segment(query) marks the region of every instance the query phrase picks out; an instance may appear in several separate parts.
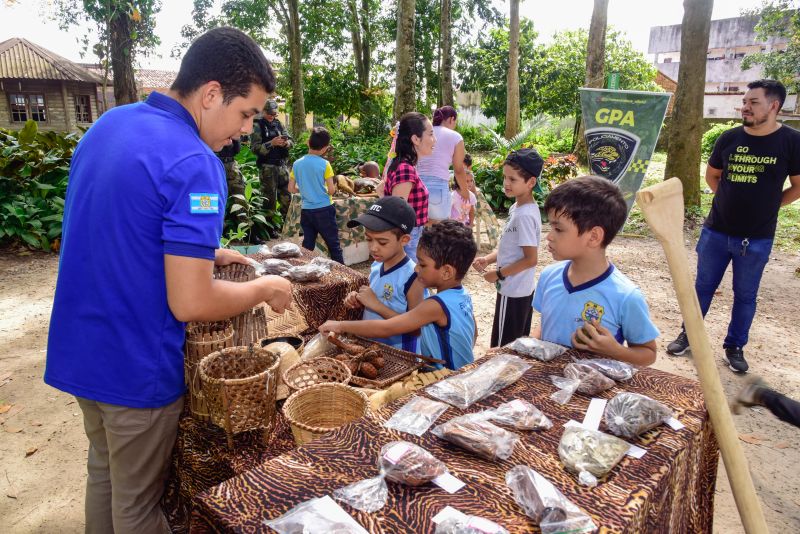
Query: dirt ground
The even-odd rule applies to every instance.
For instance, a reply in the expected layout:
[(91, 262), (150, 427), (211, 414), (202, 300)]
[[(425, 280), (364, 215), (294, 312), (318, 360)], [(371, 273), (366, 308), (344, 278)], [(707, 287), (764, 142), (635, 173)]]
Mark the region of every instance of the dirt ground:
[[(4, 532), (52, 532), (67, 533), (83, 531), (83, 499), (87, 445), (79, 409), (73, 398), (42, 383), (48, 327), (58, 260), (53, 254), (20, 256), (8, 251), (0, 257), (0, 452), (3, 473), (0, 479), (0, 512)], [(797, 254), (775, 253), (767, 267), (761, 287), (758, 313), (746, 354), (752, 370), (789, 396), (800, 399), (800, 329), (797, 325), (797, 299), (800, 294), (800, 279), (794, 273), (800, 262)], [(800, 467), (797, 438), (799, 430), (777, 420), (766, 410), (752, 409), (734, 419), (772, 532), (800, 532)], [(657, 368), (683, 376), (697, 377), (690, 359), (669, 357), (664, 350), (679, 328), (681, 320), (670, 277), (660, 246), (651, 238), (621, 237), (608, 250), (614, 263), (644, 290), (654, 321), (661, 331)], [(472, 272), (464, 283), (473, 295), (480, 334), (477, 355), (488, 346), (495, 299), (494, 288)], [(727, 533), (743, 532), (721, 460), (714, 513), (714, 532)], [(731, 306), (730, 272), (723, 282), (706, 322), (712, 342), (720, 354)], [(731, 397), (743, 381), (720, 362), (718, 366), (726, 393)], [(540, 256), (540, 266), (553, 262), (545, 250)], [(694, 266), (693, 243), (686, 242)]]

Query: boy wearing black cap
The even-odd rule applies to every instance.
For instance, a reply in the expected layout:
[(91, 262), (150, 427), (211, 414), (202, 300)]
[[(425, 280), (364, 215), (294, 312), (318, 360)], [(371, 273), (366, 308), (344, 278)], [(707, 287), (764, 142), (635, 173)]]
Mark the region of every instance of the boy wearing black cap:
[[(509, 210), (509, 217), (501, 236), (498, 248), (489, 254), (475, 259), (473, 266), (489, 283), (495, 283), (498, 291), (490, 347), (502, 346), (530, 333), (532, 315), (531, 304), (535, 287), (535, 267), (538, 261), (538, 252), (541, 230), (541, 219), (539, 209), (533, 198), (533, 190), (543, 166), (543, 160), (535, 149), (522, 149), (510, 153), (504, 162), (503, 171), (504, 176), (503, 185), (505, 195), (516, 200)], [(496, 262), (496, 269), (487, 271), (485, 267)]]
[[(348, 222), (348, 227), (352, 228), (360, 225), (364, 227), (370, 254), (374, 261), (370, 273), (370, 284), (348, 294), (344, 302), (348, 308), (364, 308), (363, 320), (388, 319), (414, 308), (424, 297), (424, 288), (418, 283), (414, 283), (417, 277), (415, 270), (416, 264), (406, 255), (404, 247), (410, 240), (410, 232), (415, 227), (416, 214), (407, 202), (400, 197), (389, 196), (378, 199), (367, 212)], [(413, 333), (404, 333), (385, 338), (375, 338), (375, 340), (409, 352), (418, 352), (418, 336)]]

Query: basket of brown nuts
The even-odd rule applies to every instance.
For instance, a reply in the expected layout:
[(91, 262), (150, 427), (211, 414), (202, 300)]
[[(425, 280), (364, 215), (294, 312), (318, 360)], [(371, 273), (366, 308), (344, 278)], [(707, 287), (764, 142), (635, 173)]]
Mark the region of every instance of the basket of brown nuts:
[(356, 336), (340, 337), (332, 336), (327, 339), (336, 347), (322, 355), (342, 362), (350, 369), (352, 376), (350, 383), (361, 387), (376, 389), (383, 389), (403, 378), (425, 365), (416, 354), (367, 339)]
[(316, 384), (325, 383), (336, 383), (347, 384), (350, 380), (352, 375), (350, 370), (345, 363), (331, 358), (322, 357), (307, 361), (301, 361), (286, 370), (283, 375), (284, 382), (293, 392)]

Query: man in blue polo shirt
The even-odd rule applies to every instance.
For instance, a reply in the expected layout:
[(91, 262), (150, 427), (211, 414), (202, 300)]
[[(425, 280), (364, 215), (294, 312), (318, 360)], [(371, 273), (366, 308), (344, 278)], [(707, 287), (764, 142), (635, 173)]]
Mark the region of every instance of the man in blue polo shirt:
[(279, 277), (263, 277), (241, 284), (212, 279), (213, 266), (244, 261), (240, 255), (219, 248), (227, 192), (223, 165), (214, 153), (252, 129), (253, 117), (259, 112), (276, 84), (272, 68), (255, 42), (236, 29), (219, 27), (200, 36), (185, 53), (178, 76), (167, 95), (152, 93), (146, 102), (115, 108), (104, 114), (82, 138), (72, 158), (64, 218), (61, 256), (49, 334), (45, 383), (78, 397), (89, 442), (86, 506), (86, 532), (169, 532), (159, 505), (185, 390), (183, 368), (184, 321), (208, 321), (228, 318), (264, 301), (280, 313), (291, 302), (290, 284)]

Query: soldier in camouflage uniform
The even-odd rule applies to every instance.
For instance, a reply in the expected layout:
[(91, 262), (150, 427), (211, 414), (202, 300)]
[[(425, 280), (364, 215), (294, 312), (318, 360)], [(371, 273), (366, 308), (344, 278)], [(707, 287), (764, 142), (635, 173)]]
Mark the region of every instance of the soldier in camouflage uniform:
[(281, 214), (285, 218), (292, 197), (288, 191), (289, 175), (288, 161), (289, 149), (293, 144), (285, 128), (277, 118), (278, 104), (273, 100), (269, 100), (264, 109), (263, 116), (254, 125), (250, 143), (252, 152), (257, 155), (257, 161), (260, 171), (261, 192), (264, 197), (264, 210), (274, 212), (276, 208), (276, 201), (279, 200)]

